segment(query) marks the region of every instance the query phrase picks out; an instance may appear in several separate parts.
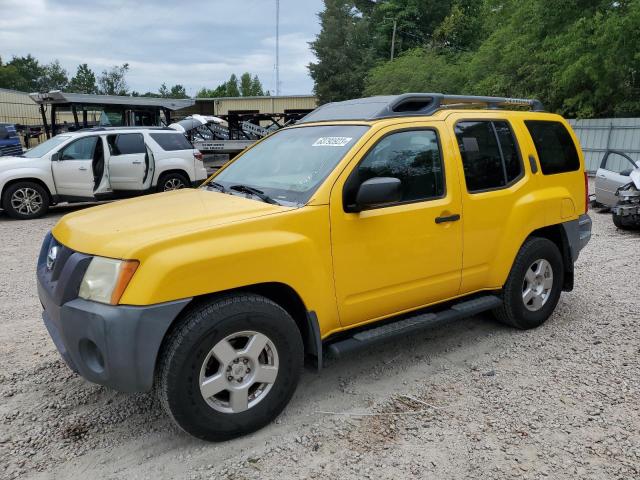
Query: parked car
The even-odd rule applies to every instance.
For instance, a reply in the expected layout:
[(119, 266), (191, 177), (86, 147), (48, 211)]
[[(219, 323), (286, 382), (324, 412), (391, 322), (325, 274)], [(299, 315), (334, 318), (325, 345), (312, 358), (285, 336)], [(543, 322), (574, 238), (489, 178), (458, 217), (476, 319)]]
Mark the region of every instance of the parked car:
[(612, 217), (614, 225), (621, 229), (636, 229), (640, 228), (640, 167), (630, 172), (629, 179), (629, 183), (619, 188), (616, 194), (618, 201), (612, 209)]
[(0, 157), (10, 155), (21, 155), (23, 152), (22, 146), (16, 130), (15, 125), (7, 123), (0, 123)]
[(12, 218), (29, 219), (44, 215), (51, 205), (61, 202), (77, 202), (112, 199), (138, 195), (151, 192), (172, 190), (200, 184), (207, 176), (201, 155), (182, 134), (166, 128), (92, 128), (58, 135), (18, 156), (0, 157), (0, 186), (2, 207)]
[(90, 381), (127, 392), (155, 390), (166, 411), (182, 429), (204, 440), (224, 440), (261, 428), (276, 417), (294, 393), (305, 357), (320, 369), (325, 355), (341, 356), (391, 339), (400, 340), (434, 324), (490, 311), (503, 323), (522, 329), (535, 328), (550, 318), (562, 292), (574, 288), (574, 262), (592, 234), (584, 160), (576, 137), (563, 117), (543, 112), (541, 103), (533, 100), (415, 94), (335, 102), (318, 108), (293, 127), (282, 129), (254, 145), (225, 166), (202, 187), (102, 205), (65, 215), (45, 238), (37, 265), (39, 297), (44, 308), (43, 319), (58, 349), (71, 368)]
[(630, 175), (632, 171), (640, 166), (640, 162), (635, 161), (627, 154), (621, 151), (612, 150), (608, 150), (604, 155), (600, 165), (596, 173), (595, 184), (595, 199), (596, 205), (601, 205), (607, 207), (612, 207), (616, 205), (618, 201), (616, 194), (617, 190), (624, 185), (630, 183)]

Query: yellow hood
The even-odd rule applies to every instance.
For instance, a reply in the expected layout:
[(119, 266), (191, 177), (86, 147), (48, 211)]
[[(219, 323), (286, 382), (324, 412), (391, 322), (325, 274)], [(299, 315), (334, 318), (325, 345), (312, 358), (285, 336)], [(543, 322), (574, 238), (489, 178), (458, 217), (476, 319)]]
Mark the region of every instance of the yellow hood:
[(128, 255), (140, 248), (155, 242), (217, 226), (290, 210), (292, 208), (274, 205), (243, 197), (198, 189), (184, 189), (125, 200), (81, 210), (64, 216), (52, 230), (54, 237), (61, 243), (79, 252), (116, 258), (135, 258)]

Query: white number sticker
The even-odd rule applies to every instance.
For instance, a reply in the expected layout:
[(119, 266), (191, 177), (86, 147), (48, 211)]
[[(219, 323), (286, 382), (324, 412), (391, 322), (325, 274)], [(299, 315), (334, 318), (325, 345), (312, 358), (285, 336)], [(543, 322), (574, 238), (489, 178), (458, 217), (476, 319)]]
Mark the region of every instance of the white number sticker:
[(320, 146), (339, 147), (343, 147), (349, 143), (352, 139), (352, 137), (320, 137), (314, 142), (312, 146), (316, 147)]

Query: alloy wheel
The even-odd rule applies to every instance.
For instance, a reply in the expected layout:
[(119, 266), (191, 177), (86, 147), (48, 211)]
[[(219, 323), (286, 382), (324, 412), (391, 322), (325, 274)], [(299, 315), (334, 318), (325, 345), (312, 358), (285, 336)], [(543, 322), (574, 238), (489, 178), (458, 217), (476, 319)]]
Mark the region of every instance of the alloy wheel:
[(553, 270), (551, 265), (546, 259), (538, 259), (532, 263), (526, 271), (522, 288), (522, 296), (525, 307), (530, 311), (538, 311), (544, 306), (550, 297), (553, 286)]

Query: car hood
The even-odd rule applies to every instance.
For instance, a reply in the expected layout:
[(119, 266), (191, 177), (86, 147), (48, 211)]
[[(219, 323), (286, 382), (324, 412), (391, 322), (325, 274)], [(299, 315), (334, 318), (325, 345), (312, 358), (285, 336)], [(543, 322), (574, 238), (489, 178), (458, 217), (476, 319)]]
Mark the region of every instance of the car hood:
[(38, 159), (31, 158), (12, 156), (0, 156), (0, 170), (5, 170), (11, 168), (19, 167), (32, 162)]
[(52, 230), (54, 237), (61, 243), (79, 252), (116, 258), (135, 258), (135, 252), (148, 245), (197, 231), (205, 230), (218, 226), (291, 210), (293, 208), (264, 203), (253, 199), (201, 189), (184, 189), (114, 202), (78, 211), (64, 216)]

